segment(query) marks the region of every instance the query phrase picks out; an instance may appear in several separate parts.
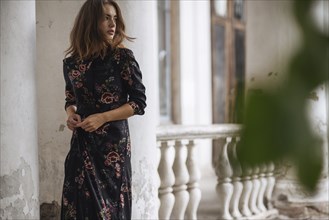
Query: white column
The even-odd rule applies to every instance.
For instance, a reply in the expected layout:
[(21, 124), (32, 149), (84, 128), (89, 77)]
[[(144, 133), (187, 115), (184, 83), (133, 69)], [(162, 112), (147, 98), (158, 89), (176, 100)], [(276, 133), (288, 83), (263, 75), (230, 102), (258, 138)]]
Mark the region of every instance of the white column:
[(28, 1), (0, 1), (1, 15), (1, 62), (0, 66), (1, 74), (1, 126), (0, 173), (0, 219), (39, 219), (39, 203), (38, 199), (39, 195), (38, 160), (37, 127), (35, 76), (36, 34), (35, 0)]
[[(211, 102), (212, 92), (211, 87), (212, 83), (211, 78), (211, 47), (210, 4), (210, 0), (194, 0), (190, 1), (179, 1), (180, 5), (180, 46), (181, 86), (180, 91), (182, 99), (181, 98), (182, 124), (211, 124), (212, 120), (212, 115)], [(212, 157), (201, 151), (197, 153), (204, 158), (200, 160), (208, 160)], [(184, 98), (193, 96), (195, 98)], [(199, 165), (203, 165), (204, 161), (198, 161), (203, 163)], [(202, 105), (200, 105), (200, 100), (202, 100)]]
[(121, 7), (126, 24), (128, 36), (136, 37), (135, 43), (125, 43), (128, 48), (132, 49), (143, 73), (143, 81), (146, 87), (147, 103), (146, 114), (141, 117), (135, 116), (129, 120), (132, 143), (132, 164), (133, 174), (132, 178), (133, 184), (132, 219), (157, 219), (158, 215), (158, 210), (157, 199), (158, 193), (156, 152), (156, 127), (158, 124), (158, 52), (157, 31), (157, 1), (130, 1), (120, 0), (118, 2)]

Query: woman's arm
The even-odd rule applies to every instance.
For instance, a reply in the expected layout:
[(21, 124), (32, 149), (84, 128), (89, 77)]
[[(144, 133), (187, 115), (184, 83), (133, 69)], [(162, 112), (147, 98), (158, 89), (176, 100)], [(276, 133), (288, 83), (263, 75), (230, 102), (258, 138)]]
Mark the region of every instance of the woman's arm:
[(146, 104), (145, 87), (142, 82), (142, 74), (140, 70), (137, 62), (135, 59), (132, 51), (128, 49), (121, 49), (121, 61), (122, 65), (120, 74), (123, 84), (127, 91), (128, 97), (127, 103), (123, 105), (116, 109), (111, 110), (106, 112), (94, 114), (89, 116), (82, 122), (76, 125), (80, 127), (86, 131), (91, 132), (96, 130), (105, 123), (107, 122), (126, 119), (136, 114), (143, 115)]
[(65, 96), (66, 94), (65, 103), (65, 110), (68, 118), (67, 119), (67, 125), (69, 129), (73, 131), (76, 127), (76, 124), (81, 122), (81, 120), (80, 116), (76, 114), (76, 100), (72, 84), (69, 78), (69, 74), (70, 68), (66, 63), (67, 59), (64, 59), (63, 62), (63, 71), (65, 83)]
[(126, 119), (134, 115), (134, 111), (132, 107), (127, 103), (116, 109), (111, 110), (103, 113), (100, 113), (103, 115), (105, 123), (106, 122), (108, 122), (113, 121)]
[(97, 113), (89, 116), (80, 123), (76, 124), (77, 127), (81, 127), (83, 129), (88, 132), (92, 132), (96, 130), (105, 123), (107, 122), (121, 120), (126, 119), (134, 115), (134, 111), (132, 107), (127, 103), (116, 109), (101, 113)]

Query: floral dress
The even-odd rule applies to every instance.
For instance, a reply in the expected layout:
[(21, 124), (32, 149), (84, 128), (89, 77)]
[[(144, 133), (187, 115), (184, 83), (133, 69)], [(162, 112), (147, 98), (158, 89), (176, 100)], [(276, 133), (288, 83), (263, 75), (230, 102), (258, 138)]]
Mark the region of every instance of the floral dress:
[[(88, 220), (101, 219), (105, 220), (126, 219), (131, 219), (131, 147), (127, 120), (119, 120), (105, 123), (94, 132), (87, 132), (80, 128), (76, 128), (73, 132), (71, 142), (71, 147), (65, 161), (65, 174), (62, 199), (61, 219), (75, 219)], [(146, 106), (145, 88), (142, 82), (142, 74), (131, 50), (124, 48), (117, 48), (103, 58), (97, 58), (85, 61), (77, 62), (71, 57), (64, 59), (64, 77), (66, 84), (66, 99), (65, 108), (70, 105), (77, 105), (77, 114), (83, 119), (90, 115), (115, 109), (127, 103), (134, 109), (134, 114), (142, 115)]]

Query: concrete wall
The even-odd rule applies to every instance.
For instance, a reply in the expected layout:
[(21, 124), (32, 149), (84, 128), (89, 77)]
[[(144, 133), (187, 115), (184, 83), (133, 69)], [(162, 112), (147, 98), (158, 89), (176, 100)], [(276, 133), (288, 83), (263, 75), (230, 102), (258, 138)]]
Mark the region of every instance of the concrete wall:
[(39, 215), (39, 207), (38, 200), (39, 190), (37, 146), (37, 111), (35, 81), (35, 62), (36, 54), (35, 47), (36, 43), (35, 28), (35, 1), (0, 1), (1, 15), (1, 65), (1, 136), (0, 159), (0, 219), (37, 219)]
[(74, 19), (83, 1), (36, 1), (37, 39), (37, 73), (38, 107), (39, 162), (40, 170), (40, 204), (47, 202), (57, 201), (60, 205), (64, 173), (64, 163), (65, 157), (70, 147), (70, 140), (71, 132), (66, 126), (66, 114), (64, 110), (64, 90), (63, 67), (64, 50), (68, 47), (69, 34), (73, 25)]
[(283, 71), (287, 64), (289, 56), (293, 54), (299, 43), (299, 33), (291, 13), (291, 1), (269, 1), (256, 0), (252, 1), (247, 1), (247, 9), (246, 42), (246, 90), (268, 87), (275, 88), (278, 83), (284, 79)]

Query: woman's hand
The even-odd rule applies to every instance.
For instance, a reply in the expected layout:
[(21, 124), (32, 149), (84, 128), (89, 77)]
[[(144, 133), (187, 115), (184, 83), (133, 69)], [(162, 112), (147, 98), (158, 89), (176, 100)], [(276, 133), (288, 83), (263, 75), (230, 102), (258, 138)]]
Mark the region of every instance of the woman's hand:
[(98, 113), (89, 116), (83, 120), (84, 121), (79, 123), (78, 122), (77, 127), (81, 127), (83, 129), (88, 132), (93, 132), (95, 131), (105, 123), (107, 122), (103, 114), (102, 113)]
[(67, 125), (69, 129), (73, 131), (77, 126), (78, 128), (77, 124), (80, 123), (81, 123), (81, 119), (80, 115), (74, 113), (74, 114), (69, 115), (67, 121)]

